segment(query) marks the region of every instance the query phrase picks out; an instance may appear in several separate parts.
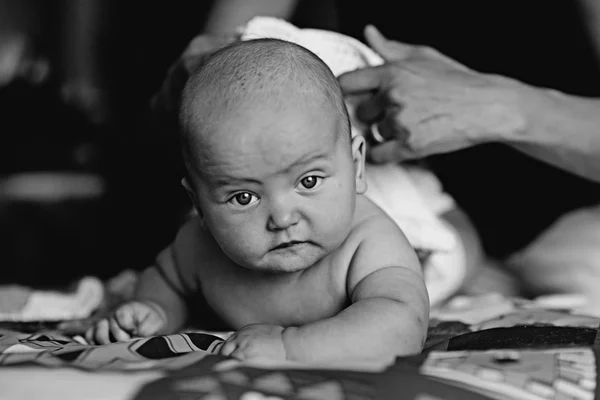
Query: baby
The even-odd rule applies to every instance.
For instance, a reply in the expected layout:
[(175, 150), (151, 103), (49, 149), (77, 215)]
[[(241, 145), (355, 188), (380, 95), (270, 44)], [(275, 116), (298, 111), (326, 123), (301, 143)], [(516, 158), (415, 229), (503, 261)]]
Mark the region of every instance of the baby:
[(418, 353), (422, 349), (428, 325), (429, 299), (418, 258), (401, 230), (384, 212), (362, 194), (367, 189), (364, 177), (365, 142), (361, 136), (351, 138), (348, 114), (337, 80), (324, 62), (304, 47), (277, 39), (258, 39), (233, 43), (213, 53), (191, 76), (184, 91), (180, 114), (183, 154), (188, 175), (183, 180), (198, 213), (181, 228), (173, 243), (157, 257), (156, 264), (143, 271), (133, 300), (119, 306), (111, 316), (100, 321), (87, 332), (88, 340), (101, 343), (141, 336), (172, 333), (186, 326), (190, 316), (200, 321), (211, 321), (213, 314), (222, 323), (221, 328), (237, 331), (221, 346), (221, 354), (241, 359), (263, 358), (317, 362), (376, 357), (382, 359)]

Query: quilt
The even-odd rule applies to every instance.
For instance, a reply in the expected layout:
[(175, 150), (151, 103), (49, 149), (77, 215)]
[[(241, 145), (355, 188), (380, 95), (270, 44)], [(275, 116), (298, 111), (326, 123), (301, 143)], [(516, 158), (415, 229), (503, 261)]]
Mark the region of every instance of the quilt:
[[(427, 341), (423, 353), (417, 356), (399, 358), (391, 365), (362, 362), (320, 366), (290, 363), (273, 365), (242, 362), (216, 354), (215, 349), (228, 333), (187, 330), (173, 335), (134, 339), (130, 341), (99, 346), (87, 345), (80, 334), (85, 326), (86, 320), (72, 320), (60, 322), (0, 322), (0, 398), (13, 398), (22, 383), (2, 381), (2, 376), (26, 376), (31, 371), (43, 371), (50, 380), (67, 370), (75, 371), (85, 378), (100, 376), (102, 384), (89, 393), (79, 388), (76, 398), (117, 398), (131, 400), (164, 399), (232, 399), (239, 400), (266, 399), (400, 399), (423, 400), (486, 399), (594, 399), (598, 390), (597, 367), (599, 362), (600, 338), (598, 334), (600, 318), (577, 314), (568, 299), (527, 300), (492, 294), (478, 297), (458, 297), (443, 307), (432, 312)], [(28, 398), (64, 398), (65, 386), (44, 385), (42, 380), (38, 388), (29, 388)], [(132, 383), (122, 392), (103, 397), (101, 388), (109, 388), (115, 378)], [(66, 384), (77, 386), (76, 379)]]

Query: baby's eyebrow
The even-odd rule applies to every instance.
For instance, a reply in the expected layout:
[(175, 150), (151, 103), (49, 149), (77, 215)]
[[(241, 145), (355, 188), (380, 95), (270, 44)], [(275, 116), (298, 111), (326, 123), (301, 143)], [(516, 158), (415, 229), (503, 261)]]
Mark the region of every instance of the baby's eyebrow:
[(290, 170), (292, 168), (309, 164), (313, 162), (328, 159), (330, 158), (330, 154), (327, 152), (320, 152), (320, 153), (309, 155), (311, 156), (303, 156), (298, 159), (293, 161), (286, 169), (286, 170)]
[(230, 186), (238, 184), (254, 184), (259, 185), (263, 183), (256, 179), (251, 178), (237, 177), (220, 175), (220, 176), (212, 178), (213, 179), (209, 178), (209, 183), (210, 181), (211, 186), (219, 188), (222, 187)]

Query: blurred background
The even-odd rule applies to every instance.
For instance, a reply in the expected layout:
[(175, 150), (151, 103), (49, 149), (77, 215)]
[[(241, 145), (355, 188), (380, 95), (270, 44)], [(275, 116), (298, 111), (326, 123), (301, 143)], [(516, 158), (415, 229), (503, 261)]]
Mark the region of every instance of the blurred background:
[[(41, 288), (61, 286), (89, 273), (105, 279), (126, 268), (141, 269), (153, 261), (156, 254), (172, 240), (190, 205), (180, 182), (182, 173), (174, 127), (150, 112), (150, 98), (159, 89), (168, 69), (195, 35), (200, 34), (212, 1), (127, 2), (112, 0), (0, 0), (0, 271), (0, 283), (18, 283)], [(323, 2), (305, 0), (297, 12), (297, 22), (309, 14), (310, 9)]]
[[(0, 0), (0, 284), (17, 283), (41, 288), (61, 286), (88, 274), (108, 279), (124, 269), (144, 269), (172, 239), (191, 206), (180, 184), (182, 171), (175, 125), (149, 109), (151, 97), (158, 91), (170, 67), (194, 36), (202, 32), (214, 1), (173, 0), (166, 2), (99, 0)], [(407, 43), (426, 43), (479, 71), (494, 71), (536, 85), (581, 95), (600, 96), (599, 62), (600, 22), (578, 11), (571, 0), (547, 2), (494, 2), (493, 14), (479, 1), (448, 2), (428, 0), (403, 3), (405, 18), (383, 12), (374, 4), (345, 0), (337, 21), (332, 0), (301, 0), (291, 21), (301, 27), (335, 29), (360, 38), (366, 20)], [(428, 160), (446, 188), (473, 220), (490, 255), (499, 259), (522, 247), (566, 211), (600, 202), (600, 186), (536, 161), (505, 146), (490, 144), (432, 158)], [(479, 11), (484, 17), (472, 18), (470, 11)], [(591, 35), (584, 30), (584, 22), (590, 25)]]

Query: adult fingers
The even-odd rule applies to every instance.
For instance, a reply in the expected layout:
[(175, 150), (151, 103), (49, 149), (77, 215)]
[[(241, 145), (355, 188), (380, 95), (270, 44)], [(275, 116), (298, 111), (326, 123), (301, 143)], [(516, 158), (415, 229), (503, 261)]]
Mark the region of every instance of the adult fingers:
[(387, 102), (387, 98), (381, 93), (377, 93), (371, 96), (370, 96), (359, 103), (356, 109), (356, 117), (361, 121), (368, 124), (371, 124), (381, 119), (385, 114)]
[(368, 67), (366, 68), (347, 72), (339, 76), (338, 80), (344, 95), (348, 95), (361, 94), (365, 92), (377, 91), (382, 85), (384, 83), (382, 78), (383, 76), (381, 67)]
[(368, 153), (368, 160), (374, 164), (378, 164), (407, 161), (416, 158), (416, 155), (405, 147), (401, 141), (397, 140), (391, 140), (389, 141), (371, 148)]
[(397, 41), (388, 39), (376, 28), (372, 25), (368, 25), (365, 29), (364, 34), (368, 45), (384, 58), (385, 61), (394, 61), (403, 60), (415, 56), (441, 60), (462, 71), (469, 71), (470, 69), (460, 63), (438, 51), (437, 49), (427, 46), (405, 44)]
[(367, 25), (364, 31), (364, 35), (368, 45), (381, 56), (382, 56), (384, 60), (389, 61), (399, 60), (407, 58), (415, 47), (395, 41), (388, 40), (374, 25)]
[(398, 115), (401, 111), (401, 106), (388, 104), (385, 96), (376, 95), (360, 104), (357, 110), (357, 115), (358, 119), (368, 124), (371, 124), (371, 128), (374, 139), (379, 143), (394, 139), (404, 142), (408, 139), (408, 130), (399, 123)]
[(400, 121), (399, 115), (401, 111), (401, 106), (397, 105), (388, 105), (383, 112), (382, 116), (377, 123), (377, 131), (382, 138), (388, 140), (398, 140), (402, 143), (404, 143), (408, 140), (409, 132), (399, 121)]

